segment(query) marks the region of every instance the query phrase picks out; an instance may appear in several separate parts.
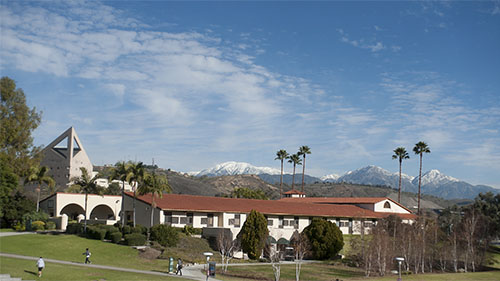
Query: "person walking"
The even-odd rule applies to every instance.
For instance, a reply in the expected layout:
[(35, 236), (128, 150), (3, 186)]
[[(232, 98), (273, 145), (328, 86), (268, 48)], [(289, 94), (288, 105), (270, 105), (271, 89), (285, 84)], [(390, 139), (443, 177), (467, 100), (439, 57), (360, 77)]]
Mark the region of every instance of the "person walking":
[(45, 265), (44, 261), (42, 257), (40, 257), (36, 264), (37, 264), (38, 270), (38, 277), (41, 277), (42, 275), (42, 270), (44, 269)]
[(180, 274), (178, 275), (182, 276), (182, 269), (183, 267), (182, 260), (179, 258), (177, 262), (177, 270), (176, 275)]
[(85, 263), (86, 265), (87, 263), (91, 264), (90, 258), (91, 254), (88, 247), (87, 249), (86, 247), (86, 251), (82, 254), (86, 256)]

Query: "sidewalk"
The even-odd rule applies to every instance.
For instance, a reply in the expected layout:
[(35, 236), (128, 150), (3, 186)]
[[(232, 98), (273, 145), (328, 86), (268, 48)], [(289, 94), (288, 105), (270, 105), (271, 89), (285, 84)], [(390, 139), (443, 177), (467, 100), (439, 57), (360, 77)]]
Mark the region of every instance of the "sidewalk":
[[(184, 267), (182, 271), (184, 276), (176, 276), (175, 274), (162, 272), (141, 270), (101, 265), (92, 264), (88, 264), (58, 260), (44, 258), (45, 262), (77, 266), (83, 267), (104, 269), (135, 273), (163, 276), (177, 277), (186, 279), (195, 280), (199, 280), (206, 281), (206, 276), (200, 271), (203, 269), (203, 265), (199, 265)], [(37, 261), (40, 257), (25, 256), (21, 255), (4, 253), (0, 253), (0, 256), (14, 258)], [(208, 280), (217, 281), (217, 279), (211, 278)]]

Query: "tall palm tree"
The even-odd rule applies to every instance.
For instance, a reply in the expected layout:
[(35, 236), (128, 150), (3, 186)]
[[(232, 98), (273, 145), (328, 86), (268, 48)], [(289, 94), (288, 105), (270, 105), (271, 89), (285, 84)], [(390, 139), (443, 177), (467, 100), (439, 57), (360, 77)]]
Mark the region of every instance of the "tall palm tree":
[(85, 194), (85, 210), (84, 219), (85, 217), (84, 226), (84, 233), (86, 233), (87, 225), (87, 211), (88, 193), (93, 194), (102, 195), (104, 190), (101, 186), (97, 185), (96, 180), (101, 176), (98, 174), (93, 177), (90, 176), (88, 172), (85, 167), (80, 167), (81, 172), (81, 176), (76, 178), (72, 179), (73, 185), (78, 187), (79, 189), (78, 191)]
[(135, 228), (136, 224), (136, 205), (135, 207), (136, 199), (136, 189), (138, 188), (139, 184), (144, 178), (145, 168), (143, 162), (133, 162), (129, 164), (128, 169), (127, 181), (131, 184), (133, 191), (134, 195), (133, 200), (133, 225)]
[(402, 175), (402, 162), (404, 159), (408, 159), (410, 158), (405, 148), (403, 147), (398, 147), (393, 151), (394, 153), (394, 155), (392, 155), (392, 159), (398, 159), (399, 161), (399, 180), (398, 199), (398, 203), (400, 203), (401, 199), (401, 195)]
[(51, 192), (55, 191), (54, 190), (55, 185), (55, 181), (48, 173), (50, 169), (48, 167), (44, 166), (40, 167), (37, 166), (30, 168), (28, 176), (26, 177), (24, 182), (25, 184), (30, 183), (35, 183), (39, 185), (36, 189), (37, 193), (37, 207), (36, 211), (39, 212), (39, 207), (41, 188), (44, 183), (49, 187)]
[(289, 158), (289, 154), (283, 148), (276, 153), (277, 158), (276, 156), (275, 160), (280, 160), (281, 162), (281, 168), (280, 185), (280, 199), (282, 198), (282, 194), (283, 176), (283, 172), (284, 164), (283, 166), (284, 160)]
[(420, 155), (420, 164), (419, 175), (418, 194), (418, 205), (417, 214), (420, 215), (420, 208), (421, 188), (421, 181), (422, 167), (422, 163), (423, 153), (429, 153), (431, 152), (429, 146), (424, 142), (421, 141), (417, 143), (413, 149), (414, 153), (418, 155)]
[(290, 156), (288, 161), (289, 163), (293, 163), (293, 168), (292, 185), (292, 190), (294, 190), (294, 186), (295, 180), (294, 182), (295, 175), (295, 171), (296, 165), (302, 165), (300, 157), (297, 153)]
[(150, 220), (150, 227), (148, 233), (148, 241), (150, 236), (151, 228), (154, 222), (154, 210), (156, 206), (155, 198), (157, 197), (161, 198), (164, 193), (171, 193), (172, 189), (168, 183), (167, 177), (162, 175), (158, 176), (153, 170), (152, 174), (145, 174), (144, 179), (139, 186), (138, 191), (139, 195), (142, 195), (150, 193), (152, 194), (152, 200)]
[(298, 155), (301, 156), (303, 156), (303, 162), (302, 166), (303, 166), (302, 180), (301, 191), (304, 192), (304, 186), (305, 168), (306, 158), (306, 154), (311, 154), (311, 151), (309, 147), (307, 146), (301, 146), (299, 149)]
[(122, 189), (121, 194), (122, 192), (121, 209), (121, 222), (122, 228), (125, 224), (125, 214), (124, 201), (124, 197), (125, 181), (127, 181), (129, 171), (128, 170), (128, 164), (124, 161), (120, 162), (117, 162), (113, 168), (112, 171), (111, 175), (110, 180), (120, 180), (122, 183)]

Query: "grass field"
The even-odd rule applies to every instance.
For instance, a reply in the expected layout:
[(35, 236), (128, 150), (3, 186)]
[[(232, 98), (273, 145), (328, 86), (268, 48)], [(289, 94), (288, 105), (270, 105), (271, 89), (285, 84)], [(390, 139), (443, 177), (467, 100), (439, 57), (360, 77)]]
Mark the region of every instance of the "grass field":
[[(44, 280), (128, 280), (185, 280), (179, 278), (151, 275), (139, 274), (99, 269), (65, 265), (50, 263), (46, 263), (42, 278)], [(32, 280), (39, 279), (37, 273), (36, 262), (28, 260), (0, 257), (0, 273), (5, 274), (9, 274), (13, 277), (20, 278), (24, 280)]]
[(13, 232), (14, 230), (10, 228), (2, 228), (1, 227), (0, 232)]
[(9, 253), (31, 256), (42, 256), (46, 258), (76, 262), (84, 262), (85, 258), (83, 254), (88, 247), (92, 254), (91, 259), (94, 264), (122, 267), (146, 270), (166, 271), (168, 263), (167, 260), (162, 260), (156, 259), (152, 260), (141, 258), (138, 251), (130, 247), (121, 245), (83, 238), (73, 235), (55, 235), (27, 234), (26, 235), (10, 236), (0, 238), (0, 252)]

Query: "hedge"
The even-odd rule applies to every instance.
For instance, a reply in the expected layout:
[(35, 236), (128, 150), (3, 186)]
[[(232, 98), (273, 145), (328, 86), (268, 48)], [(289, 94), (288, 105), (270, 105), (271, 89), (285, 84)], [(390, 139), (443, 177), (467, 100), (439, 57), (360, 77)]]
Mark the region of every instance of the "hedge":
[(32, 229), (33, 231), (44, 230), (45, 228), (45, 223), (42, 221), (33, 221), (31, 224)]
[(71, 223), (67, 225), (66, 232), (68, 234), (79, 234), (83, 233), (84, 227), (85, 226), (81, 223)]
[(122, 233), (120, 232), (114, 232), (110, 234), (110, 240), (114, 243), (119, 243), (121, 241), (122, 237)]
[(170, 247), (174, 247), (177, 245), (179, 238), (179, 233), (177, 229), (173, 227), (167, 225), (161, 224), (157, 225), (156, 225), (151, 228), (151, 240), (156, 241), (161, 245), (163, 246)]
[(143, 235), (139, 233), (131, 233), (133, 234), (129, 234), (125, 235), (125, 241), (127, 245), (132, 246), (141, 246), (145, 244), (146, 240), (146, 236)]
[(92, 226), (87, 226), (87, 230), (86, 237), (91, 239), (100, 240), (104, 240), (104, 239), (106, 235), (106, 230), (98, 227)]

